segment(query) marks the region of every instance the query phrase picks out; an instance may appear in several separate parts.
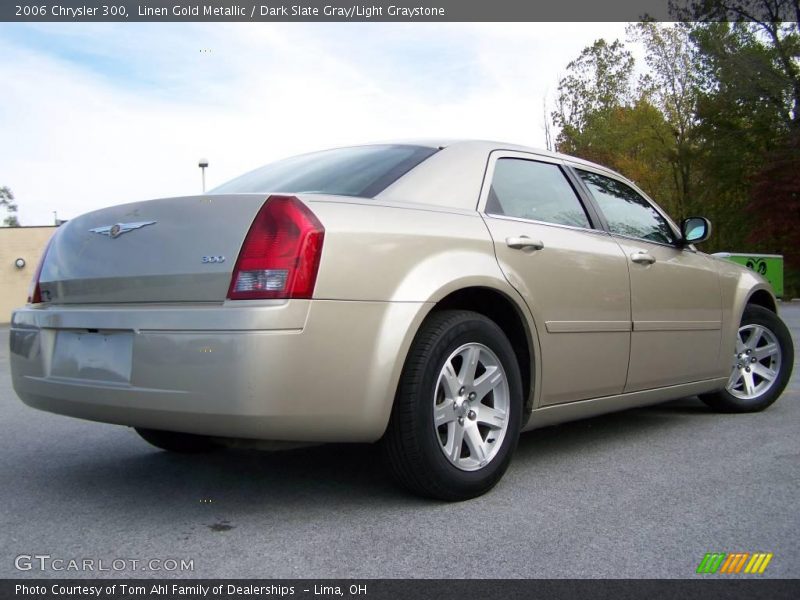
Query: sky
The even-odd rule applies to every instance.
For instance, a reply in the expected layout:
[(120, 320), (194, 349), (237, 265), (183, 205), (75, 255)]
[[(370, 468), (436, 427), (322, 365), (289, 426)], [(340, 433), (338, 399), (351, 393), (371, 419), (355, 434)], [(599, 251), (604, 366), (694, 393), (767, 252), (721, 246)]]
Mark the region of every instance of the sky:
[(144, 199), (201, 193), (200, 158), (208, 159), (207, 185), (209, 189), (262, 164), (307, 151), (382, 140), (484, 138), (544, 148), (544, 101), (553, 101), (557, 84), (568, 63), (597, 38), (625, 40), (625, 23), (560, 23), (466, 24), (406, 23), (187, 23), (5, 24), (0, 27), (0, 185), (10, 186), (16, 197), (21, 225), (53, 224), (54, 212), (63, 220), (101, 207)]

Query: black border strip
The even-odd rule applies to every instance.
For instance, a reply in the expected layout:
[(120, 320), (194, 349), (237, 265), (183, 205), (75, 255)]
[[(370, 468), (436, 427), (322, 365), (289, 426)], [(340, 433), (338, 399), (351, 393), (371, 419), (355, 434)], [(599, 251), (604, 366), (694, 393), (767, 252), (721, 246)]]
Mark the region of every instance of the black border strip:
[(0, 5), (0, 21), (13, 22), (241, 22), (335, 22), (358, 21), (377, 22), (579, 22), (601, 22), (634, 21), (650, 18), (661, 21), (690, 20), (708, 21), (747, 20), (752, 16), (762, 20), (798, 21), (797, 0), (567, 0), (551, 1), (507, 0), (342, 0), (114, 0), (5, 0)]
[[(697, 579), (683, 580), (467, 580), (387, 580), (365, 579), (341, 580), (188, 579), (60, 579), (0, 579), (0, 597), (6, 600), (14, 598), (33, 598), (40, 600), (126, 599), (131, 600), (160, 599), (200, 600), (226, 598), (313, 598), (319, 600), (331, 600), (341, 598), (439, 600), (500, 600), (533, 599), (552, 600), (607, 599), (622, 600), (646, 598), (650, 600), (668, 599), (695, 600), (793, 600), (800, 597), (800, 580), (763, 579), (746, 576), (708, 579), (698, 574)], [(131, 592), (122, 586), (143, 586), (145, 594)], [(182, 586), (198, 593), (180, 593), (172, 586)], [(215, 586), (221, 586), (222, 593), (214, 593)], [(23, 593), (18, 586), (27, 586), (27, 591)], [(100, 590), (100, 594), (91, 592), (92, 588)], [(72, 589), (76, 593), (62, 593)]]

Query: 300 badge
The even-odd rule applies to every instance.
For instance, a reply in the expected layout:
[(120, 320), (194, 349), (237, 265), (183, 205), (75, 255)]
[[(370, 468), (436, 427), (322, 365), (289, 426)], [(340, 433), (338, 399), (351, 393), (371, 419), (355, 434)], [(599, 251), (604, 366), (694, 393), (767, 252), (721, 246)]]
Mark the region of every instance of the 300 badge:
[(225, 263), (225, 256), (218, 255), (216, 256), (203, 256), (200, 261), (204, 264), (221, 263)]

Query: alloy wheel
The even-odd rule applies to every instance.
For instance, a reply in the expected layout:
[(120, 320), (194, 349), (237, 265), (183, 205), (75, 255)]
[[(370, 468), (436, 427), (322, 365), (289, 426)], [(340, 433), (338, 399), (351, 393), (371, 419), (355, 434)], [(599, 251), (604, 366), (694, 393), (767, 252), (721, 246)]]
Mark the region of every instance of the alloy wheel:
[(488, 347), (478, 343), (468, 343), (457, 348), (448, 358), (441, 369), (435, 389), (433, 407), (434, 425), (441, 450), (450, 463), (462, 471), (473, 471), (483, 468), (494, 458), (502, 444), (508, 428), (510, 394), (506, 373), (499, 359)]
[(775, 334), (767, 328), (759, 324), (748, 324), (739, 328), (733, 367), (726, 389), (732, 395), (738, 398), (747, 400), (762, 396), (774, 385), (778, 378), (780, 372), (782, 357), (781, 347)]

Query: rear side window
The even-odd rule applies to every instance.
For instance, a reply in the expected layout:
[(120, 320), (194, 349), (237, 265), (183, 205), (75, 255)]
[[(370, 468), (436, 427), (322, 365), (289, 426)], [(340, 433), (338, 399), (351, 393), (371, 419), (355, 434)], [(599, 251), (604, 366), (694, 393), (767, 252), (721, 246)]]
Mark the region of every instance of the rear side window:
[(349, 196), (374, 197), (406, 173), (436, 152), (436, 148), (407, 145), (372, 145), (335, 149), (298, 156), (272, 163), (241, 176), (212, 190), (211, 194), (244, 193), (269, 193), (274, 192), (297, 193), (318, 193)]
[(516, 158), (502, 158), (497, 160), (487, 203), (486, 212), (490, 214), (501, 215), (557, 224), (587, 228), (591, 227), (588, 217), (575, 192), (563, 173), (557, 165)]
[(666, 244), (674, 244), (676, 240), (673, 231), (665, 219), (649, 202), (630, 187), (620, 181), (594, 173), (578, 170), (578, 173), (591, 191), (606, 219), (611, 233)]

